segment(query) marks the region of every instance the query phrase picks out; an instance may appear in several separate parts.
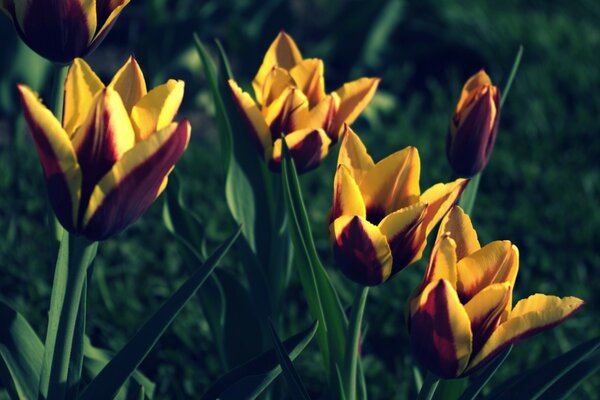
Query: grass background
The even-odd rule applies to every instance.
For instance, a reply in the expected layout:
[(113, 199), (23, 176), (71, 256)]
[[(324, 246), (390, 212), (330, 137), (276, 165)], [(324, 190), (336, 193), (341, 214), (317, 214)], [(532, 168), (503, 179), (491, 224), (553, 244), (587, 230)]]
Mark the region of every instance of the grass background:
[[(417, 145), (422, 159), (422, 188), (453, 178), (445, 159), (445, 139), (449, 121), (464, 80), (483, 67), (501, 87), (520, 43), (525, 47), (524, 59), (502, 114), (497, 144), (483, 177), (472, 217), (482, 243), (508, 238), (520, 248), (520, 272), (515, 290), (517, 300), (535, 292), (582, 297), (588, 304), (583, 311), (563, 325), (517, 346), (491, 385), (599, 334), (600, 242), (600, 94), (600, 27), (600, 3), (592, 0), (560, 1), (431, 1), (369, 0), (239, 1), (149, 0), (131, 2), (105, 41), (88, 59), (106, 82), (131, 52), (135, 54), (151, 87), (173, 77), (186, 80), (186, 97), (179, 115), (192, 119), (193, 140), (177, 169), (184, 181), (185, 202), (205, 221), (208, 238), (215, 243), (232, 232), (234, 225), (225, 206), (218, 140), (210, 97), (191, 39), (194, 31), (208, 44), (215, 36), (223, 42), (238, 81), (251, 81), (270, 42), (282, 28), (294, 37), (304, 56), (324, 58), (327, 90), (331, 91), (347, 81), (366, 75), (383, 77), (380, 89), (368, 110), (354, 126), (376, 160), (408, 145)], [(51, 67), (20, 44), (7, 17), (0, 21), (0, 215), (0, 297), (24, 314), (42, 337), (44, 333), (56, 250), (46, 223), (49, 213), (39, 161), (20, 115), (14, 83), (25, 82), (49, 98)], [(189, 275), (176, 243), (163, 226), (161, 199), (138, 222), (117, 238), (102, 242), (95, 265), (95, 281), (90, 287), (88, 332), (94, 344), (117, 351), (145, 319)], [(405, 300), (424, 272), (420, 262), (370, 293), (365, 317), (368, 329), (362, 349), (371, 399), (411, 399), (415, 391), (403, 313)], [(157, 383), (156, 398), (197, 398), (223, 371), (198, 302), (192, 300), (140, 368)], [(303, 176), (304, 194), (320, 253), (331, 267), (325, 219), (330, 203), (336, 151), (318, 170)], [(307, 322), (306, 306), (295, 276), (284, 301), (286, 336)], [(312, 395), (318, 396), (322, 373), (315, 345), (299, 357), (297, 365)], [(600, 379), (596, 373), (572, 398), (593, 398), (600, 390)], [(333, 267), (329, 270), (346, 304), (350, 303), (348, 282)], [(223, 268), (239, 272), (239, 261), (231, 257)]]

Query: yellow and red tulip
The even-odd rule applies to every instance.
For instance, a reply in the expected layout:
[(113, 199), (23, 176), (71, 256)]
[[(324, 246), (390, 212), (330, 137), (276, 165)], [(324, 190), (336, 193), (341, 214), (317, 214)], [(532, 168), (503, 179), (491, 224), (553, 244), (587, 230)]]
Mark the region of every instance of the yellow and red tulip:
[(142, 72), (134, 58), (130, 57), (106, 87), (82, 59), (76, 59), (70, 67), (65, 83), (63, 125), (42, 103), (36, 94), (26, 86), (18, 85), (26, 120), (38, 151), (46, 180), (51, 204), (59, 221), (70, 232), (83, 235), (92, 240), (101, 240), (120, 232), (142, 215), (166, 186), (168, 175), (187, 146), (192, 128), (187, 120), (178, 123), (172, 122), (183, 98), (184, 81), (170, 80), (148, 92)]
[(77, 57), (83, 57), (95, 48), (106, 35), (123, 9), (131, 0), (0, 0), (0, 7), (12, 20), (18, 33), (26, 44), (37, 53), (53, 62), (67, 63)]
[(420, 165), (418, 150), (413, 147), (408, 147), (391, 155), (375, 164), (360, 139), (351, 129), (347, 127), (341, 146), (334, 183), (334, 196), (330, 222), (330, 229), (336, 263), (348, 277), (358, 283), (370, 286), (380, 284), (412, 263), (420, 259), (429, 233), (461, 195), (467, 181), (462, 178), (447, 184), (436, 184), (421, 194), (419, 185)]
[(441, 223), (437, 240), (431, 255), (423, 282), (410, 301), (409, 329), (413, 352), (423, 365), (442, 378), (453, 378), (467, 375), (483, 366), (496, 355), (512, 344), (558, 324), (568, 318), (584, 304), (582, 300), (574, 297), (562, 298), (540, 294), (535, 294), (518, 302), (513, 309), (512, 302), (513, 290), (519, 266), (518, 248), (507, 241), (495, 241), (481, 247), (469, 218), (459, 207), (454, 207)]
[(299, 172), (304, 172), (317, 167), (328, 153), (330, 146), (337, 142), (342, 131), (343, 125), (353, 123), (371, 100), (379, 83), (379, 78), (363, 78), (347, 83), (332, 93), (326, 95), (323, 73), (323, 61), (319, 59), (303, 59), (293, 39), (282, 31), (269, 48), (258, 72), (252, 83), (256, 100), (241, 89), (234, 80), (228, 81), (234, 98), (250, 129), (257, 146), (272, 169), (279, 170), (281, 162), (281, 139), (282, 133)]
[(491, 155), (496, 137), (500, 113), (500, 93), (496, 86), (493, 86), (489, 77), (483, 69), (470, 78), (464, 85), (452, 119), (447, 139), (447, 153), (448, 159), (454, 171), (461, 176), (469, 177), (478, 173), (484, 169)]

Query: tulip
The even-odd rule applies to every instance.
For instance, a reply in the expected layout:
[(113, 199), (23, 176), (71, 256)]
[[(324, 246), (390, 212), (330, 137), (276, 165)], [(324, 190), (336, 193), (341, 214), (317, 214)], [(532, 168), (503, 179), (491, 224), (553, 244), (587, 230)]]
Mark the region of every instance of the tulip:
[(282, 31), (271, 45), (257, 74), (252, 83), (256, 101), (233, 80), (229, 82), (233, 97), (251, 132), (254, 141), (271, 169), (279, 171), (281, 164), (281, 135), (285, 136), (287, 146), (299, 172), (304, 172), (316, 168), (328, 153), (330, 146), (338, 141), (343, 125), (353, 123), (373, 97), (379, 83), (379, 78), (363, 78), (347, 83), (332, 93), (326, 95), (323, 74), (323, 61), (319, 59), (303, 59), (293, 39)]
[(572, 315), (585, 303), (576, 297), (560, 297), (536, 294), (520, 301), (512, 309), (512, 297), (519, 264), (519, 250), (509, 241), (495, 241), (481, 247), (469, 218), (459, 207), (454, 207), (441, 223), (437, 240), (431, 255), (424, 279), (411, 300), (409, 323), (411, 346), (415, 355), (425, 367), (442, 378), (454, 378), (467, 375), (479, 369), (510, 345), (560, 323)]
[(93, 50), (103, 39), (109, 31), (120, 13), (130, 0), (0, 0), (0, 7), (12, 20), (18, 33), (26, 44), (32, 49), (46, 59), (60, 63), (67, 63), (77, 57), (83, 57)]
[(334, 183), (334, 196), (330, 222), (330, 229), (334, 256), (337, 264), (347, 277), (360, 284), (370, 286), (380, 284), (412, 263), (420, 259), (429, 233), (460, 196), (467, 182), (463, 178), (447, 184), (436, 184), (421, 194), (419, 186), (420, 164), (418, 152), (415, 147), (408, 147), (391, 155), (375, 164), (358, 137), (351, 129), (347, 127), (341, 146)]
[(452, 119), (447, 140), (447, 157), (454, 171), (460, 176), (469, 177), (481, 172), (485, 167), (491, 155), (496, 137), (500, 113), (500, 93), (496, 86), (492, 85), (489, 77), (483, 69), (470, 78), (465, 84)]
[(118, 233), (139, 218), (166, 186), (168, 175), (187, 146), (191, 129), (188, 120), (172, 123), (183, 97), (184, 81), (171, 80), (147, 92), (143, 74), (134, 58), (130, 57), (106, 87), (83, 60), (77, 58), (69, 69), (65, 83), (65, 94), (63, 124), (45, 107), (35, 93), (23, 84), (18, 86), (26, 120), (41, 160), (51, 204), (60, 223), (70, 232), (82, 235), (91, 240), (101, 240)]

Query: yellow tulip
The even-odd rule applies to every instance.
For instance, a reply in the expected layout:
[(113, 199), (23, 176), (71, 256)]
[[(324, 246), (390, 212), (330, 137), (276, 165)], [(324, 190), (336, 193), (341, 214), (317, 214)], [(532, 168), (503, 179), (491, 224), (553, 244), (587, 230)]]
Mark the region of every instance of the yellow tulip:
[(83, 57), (95, 48), (106, 35), (123, 9), (131, 0), (0, 0), (0, 7), (12, 20), (18, 33), (26, 44), (40, 55), (54, 62), (67, 63), (77, 57)]
[(252, 83), (256, 100), (241, 89), (235, 81), (230, 80), (229, 84), (235, 100), (249, 127), (257, 146), (272, 169), (279, 170), (281, 162), (281, 134), (285, 135), (285, 140), (299, 172), (304, 172), (317, 167), (328, 153), (330, 146), (338, 141), (343, 125), (353, 123), (373, 97), (379, 83), (379, 78), (363, 78), (347, 83), (332, 93), (326, 95), (323, 74), (323, 61), (319, 59), (303, 59), (297, 46), (291, 37), (282, 31), (269, 48), (258, 72)]
[(461, 176), (470, 177), (482, 171), (487, 164), (492, 152), (497, 132), (500, 113), (500, 93), (496, 86), (493, 86), (489, 77), (483, 69), (470, 78), (465, 84), (452, 119), (447, 140), (447, 153), (448, 159), (454, 171)]
[(420, 164), (418, 152), (415, 147), (408, 147), (391, 155), (375, 164), (358, 136), (348, 127), (341, 145), (334, 183), (334, 195), (330, 228), (334, 256), (337, 264), (348, 277), (358, 283), (370, 286), (380, 284), (412, 263), (420, 259), (429, 233), (460, 196), (467, 182), (463, 178), (447, 184), (437, 184), (422, 193), (419, 188)]
[(560, 323), (577, 311), (585, 303), (576, 297), (562, 298), (540, 294), (535, 294), (518, 302), (513, 309), (512, 302), (513, 290), (519, 266), (518, 248), (507, 241), (495, 241), (481, 247), (469, 218), (459, 207), (454, 207), (441, 223), (437, 240), (431, 255), (423, 282), (416, 291), (410, 302), (409, 330), (413, 352), (423, 365), (442, 378), (453, 378), (470, 374), (483, 366), (510, 345)]
[(70, 232), (83, 235), (91, 240), (101, 240), (120, 232), (142, 215), (166, 186), (168, 175), (187, 146), (191, 130), (188, 120), (172, 123), (183, 97), (184, 81), (170, 80), (148, 92), (142, 72), (134, 58), (130, 57), (106, 87), (82, 59), (76, 59), (70, 67), (65, 83), (63, 124), (44, 106), (36, 94), (26, 86), (18, 85), (27, 124), (38, 151), (45, 176), (51, 204), (61, 224)]

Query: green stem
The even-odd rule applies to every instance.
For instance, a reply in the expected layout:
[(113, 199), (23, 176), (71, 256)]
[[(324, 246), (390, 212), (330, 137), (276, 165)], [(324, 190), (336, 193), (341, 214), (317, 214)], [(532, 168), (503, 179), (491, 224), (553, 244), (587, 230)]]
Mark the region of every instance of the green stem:
[[(65, 232), (62, 239), (56, 265), (50, 305), (48, 328), (45, 345), (45, 350), (40, 383), (40, 397), (46, 399), (64, 399), (68, 390), (67, 386), (72, 348), (74, 341), (82, 341), (81, 337), (75, 338), (76, 323), (88, 269), (95, 256), (97, 249), (97, 242), (91, 242), (84, 238)], [(83, 335), (83, 330), (78, 330), (78, 335)]]
[(355, 295), (351, 313), (352, 312), (348, 327), (348, 334), (346, 340), (343, 375), (342, 376), (345, 388), (346, 400), (356, 400), (356, 395), (357, 365), (358, 361), (359, 345), (361, 325), (369, 289), (367, 286), (358, 286)]
[[(69, 66), (57, 64), (53, 65), (54, 71), (53, 70), (52, 93), (52, 109), (54, 114), (59, 121), (63, 122), (64, 94), (64, 86)], [(64, 229), (53, 213), (49, 221), (52, 221), (52, 230), (56, 241), (61, 241)]]
[(470, 215), (472, 212), (477, 194), (480, 180), (481, 176), (481, 171), (471, 178), (461, 197), (459, 201), (459, 206), (464, 210), (466, 214)]
[(441, 379), (434, 374), (430, 372), (428, 372), (422, 387), (419, 392), (418, 400), (432, 400), (440, 380)]

